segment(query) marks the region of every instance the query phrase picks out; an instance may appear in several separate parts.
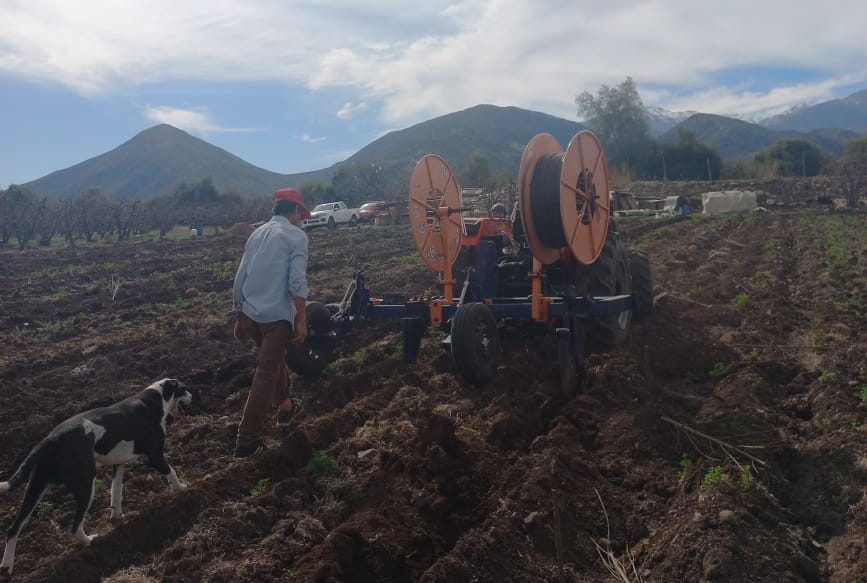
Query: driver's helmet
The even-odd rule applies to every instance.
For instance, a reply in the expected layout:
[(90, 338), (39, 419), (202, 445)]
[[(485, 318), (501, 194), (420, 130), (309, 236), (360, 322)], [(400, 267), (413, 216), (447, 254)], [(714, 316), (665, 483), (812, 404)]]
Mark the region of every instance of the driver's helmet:
[(505, 218), (507, 215), (507, 209), (505, 205), (501, 203), (495, 203), (491, 208), (491, 213), (494, 218)]

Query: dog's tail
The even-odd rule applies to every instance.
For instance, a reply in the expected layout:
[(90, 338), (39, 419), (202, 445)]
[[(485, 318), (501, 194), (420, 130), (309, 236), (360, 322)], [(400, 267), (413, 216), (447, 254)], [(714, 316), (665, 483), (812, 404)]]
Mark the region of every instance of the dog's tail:
[(4, 482), (0, 482), (0, 494), (2, 494), (13, 491), (29, 480), (30, 475), (37, 463), (41, 460), (43, 452), (42, 444), (35, 447), (28, 455), (8, 481)]

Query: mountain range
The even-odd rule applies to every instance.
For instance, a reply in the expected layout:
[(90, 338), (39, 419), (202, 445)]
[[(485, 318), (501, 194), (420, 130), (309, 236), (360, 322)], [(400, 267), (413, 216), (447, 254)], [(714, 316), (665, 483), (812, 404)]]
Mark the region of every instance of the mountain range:
[[(282, 186), (299, 186), (309, 182), (327, 183), (342, 165), (375, 163), (382, 166), (385, 183), (396, 189), (405, 181), (417, 160), (426, 153), (437, 153), (450, 163), (455, 172), (461, 173), (475, 152), (486, 156), (492, 175), (516, 175), (524, 147), (533, 135), (542, 132), (551, 133), (565, 146), (575, 133), (586, 127), (581, 123), (521, 108), (480, 105), (388, 133), (372, 142), (347, 159), (328, 168), (297, 174), (279, 174), (253, 165), (225, 150), (171, 126), (163, 124), (144, 130), (117, 148), (68, 168), (54, 172), (24, 185), (42, 195), (54, 197), (74, 196), (95, 186), (107, 194), (128, 198), (148, 198), (173, 192), (182, 181), (192, 182), (209, 176), (220, 191), (249, 195), (264, 195)], [(867, 130), (867, 89), (847, 97), (804, 107), (754, 123), (729, 117), (693, 112), (671, 112), (658, 108), (648, 108), (648, 118), (652, 131), (663, 140), (673, 140), (680, 127), (691, 131), (699, 141), (715, 146), (724, 158), (743, 158), (784, 138), (806, 138), (835, 156), (842, 153), (845, 143)]]

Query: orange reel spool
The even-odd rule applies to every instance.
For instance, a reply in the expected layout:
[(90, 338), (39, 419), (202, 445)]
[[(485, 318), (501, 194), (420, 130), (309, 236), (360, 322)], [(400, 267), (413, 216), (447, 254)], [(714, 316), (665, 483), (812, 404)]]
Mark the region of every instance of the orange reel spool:
[(453, 172), (442, 158), (433, 154), (428, 154), (419, 160), (411, 174), (409, 193), (409, 220), (414, 242), (424, 262), (433, 270), (445, 274), (447, 279), (451, 279), (451, 267), (454, 263), (461, 248), (461, 243), (464, 230), (461, 214), (462, 200), (460, 187)]
[[(552, 264), (561, 258), (561, 249), (568, 249), (581, 264), (590, 265), (597, 259), (604, 245), (608, 229), (610, 213), (610, 198), (607, 167), (601, 145), (595, 135), (588, 131), (581, 131), (572, 138), (565, 152), (555, 138), (549, 134), (539, 134), (530, 141), (523, 154), (519, 174), (520, 195), (519, 202), (522, 220), (528, 245), (534, 256), (543, 264)], [(559, 197), (559, 224), (562, 229), (562, 236), (552, 237), (550, 233), (542, 234), (538, 227), (542, 218), (550, 221), (553, 217), (533, 217), (533, 196)], [(543, 158), (550, 159), (560, 155), (556, 192), (533, 192), (534, 175), (540, 169), (540, 162)], [(548, 213), (557, 213), (557, 206), (546, 207)], [(556, 239), (560, 244), (550, 245), (551, 239)], [(549, 173), (557, 164), (547, 166)]]

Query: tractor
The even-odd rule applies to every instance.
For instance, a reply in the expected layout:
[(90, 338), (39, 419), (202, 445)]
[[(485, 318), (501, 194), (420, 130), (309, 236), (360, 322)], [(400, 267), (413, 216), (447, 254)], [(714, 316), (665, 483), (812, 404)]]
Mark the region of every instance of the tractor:
[(561, 393), (567, 396), (576, 394), (587, 334), (593, 334), (603, 344), (614, 345), (627, 339), (633, 318), (643, 317), (652, 311), (653, 297), (651, 267), (647, 253), (627, 250), (611, 214), (607, 167), (602, 147), (594, 134), (584, 130), (573, 137), (565, 151), (551, 134), (537, 134), (524, 149), (518, 176), (518, 199), (509, 218), (466, 218), (457, 177), (442, 158), (430, 153), (417, 162), (410, 179), (408, 208), (411, 233), (422, 260), (438, 274), (439, 296), (424, 298), (407, 298), (393, 293), (371, 298), (363, 272), (356, 272), (341, 302), (327, 306), (313, 301), (308, 304), (309, 341), (287, 357), (290, 367), (303, 374), (317, 376), (332, 359), (339, 339), (362, 322), (381, 319), (401, 319), (403, 327), (403, 360), (413, 362), (418, 358), (422, 337), (429, 326), (441, 327), (447, 334), (445, 342), (457, 372), (473, 385), (484, 385), (493, 379), (502, 355), (498, 319), (523, 319), (551, 326), (557, 338)]

